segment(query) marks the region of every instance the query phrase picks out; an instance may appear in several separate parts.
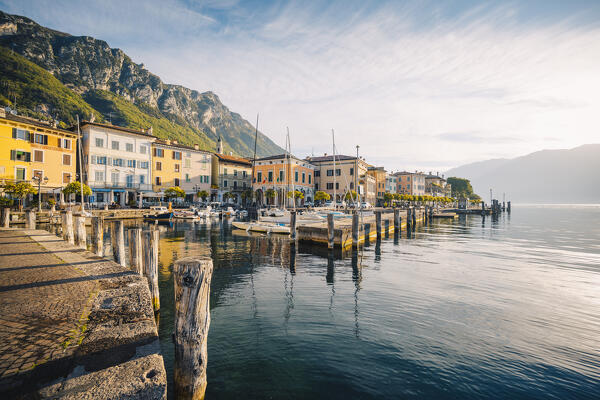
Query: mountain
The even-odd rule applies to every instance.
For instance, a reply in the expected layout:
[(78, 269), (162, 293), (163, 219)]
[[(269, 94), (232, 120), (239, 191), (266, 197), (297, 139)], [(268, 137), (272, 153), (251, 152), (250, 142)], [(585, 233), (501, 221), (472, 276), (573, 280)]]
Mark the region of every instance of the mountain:
[[(224, 143), (225, 150), (244, 156), (252, 156), (254, 149), (255, 128), (238, 114), (229, 110), (213, 92), (200, 92), (178, 85), (166, 84), (157, 76), (146, 70), (143, 65), (135, 63), (122, 50), (112, 48), (104, 41), (86, 36), (74, 36), (43, 27), (26, 17), (7, 14), (0, 10), (0, 61), (1, 65), (0, 103), (13, 106), (16, 99), (18, 112), (48, 119), (57, 117), (66, 125), (73, 123), (77, 114), (89, 120), (93, 112), (97, 120), (109, 120), (115, 124), (139, 129), (151, 126), (158, 137), (175, 139), (185, 144), (199, 143), (205, 149), (214, 150), (216, 141), (220, 135)], [(266, 136), (259, 132), (257, 143), (257, 155), (262, 156), (283, 153), (282, 149)], [(44, 74), (34, 66), (40, 67), (49, 74)], [(22, 66), (28, 73), (20, 73)]]
[(470, 179), (475, 192), (488, 201), (489, 197), (489, 188), (493, 189), (495, 198), (502, 199), (502, 193), (506, 193), (506, 199), (516, 202), (553, 203), (600, 203), (600, 179), (597, 174), (600, 169), (600, 144), (589, 144), (571, 149), (551, 150), (538, 151), (524, 156), (512, 159), (496, 159), (464, 165), (445, 172), (447, 176), (457, 176)]

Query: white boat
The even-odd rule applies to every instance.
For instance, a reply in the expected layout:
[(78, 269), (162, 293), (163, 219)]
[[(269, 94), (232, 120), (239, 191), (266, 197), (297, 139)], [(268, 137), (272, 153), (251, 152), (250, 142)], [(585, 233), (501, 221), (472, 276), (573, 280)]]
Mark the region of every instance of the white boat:
[(248, 231), (265, 233), (270, 234), (289, 234), (291, 229), (287, 226), (272, 223), (256, 222), (249, 222), (233, 221), (232, 226), (238, 229)]
[(225, 217), (230, 217), (235, 216), (235, 211), (232, 207), (228, 207), (226, 210), (222, 211), (222, 216)]

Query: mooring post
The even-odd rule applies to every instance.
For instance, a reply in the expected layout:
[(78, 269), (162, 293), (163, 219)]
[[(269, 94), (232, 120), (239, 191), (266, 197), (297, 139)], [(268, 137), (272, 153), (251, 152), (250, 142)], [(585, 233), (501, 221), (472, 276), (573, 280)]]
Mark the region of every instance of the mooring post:
[(87, 248), (87, 242), (85, 224), (85, 216), (77, 216), (74, 218), (75, 226), (75, 245), (80, 248), (85, 249)]
[(71, 210), (61, 211), (62, 223), (62, 231), (63, 239), (69, 243), (74, 244), (73, 220), (72, 212)]
[(364, 223), (364, 239), (365, 243), (369, 243), (370, 241), (370, 233), (371, 225), (370, 223), (366, 223), (365, 225)]
[(407, 215), (406, 225), (407, 235), (411, 230), (412, 219), (411, 216), (411, 209), (410, 207), (406, 209)]
[(122, 220), (117, 220), (112, 222), (111, 227), (111, 241), (113, 253), (114, 258), (117, 263), (124, 267), (126, 266), (125, 254), (124, 231), (124, 226)]
[(357, 210), (353, 211), (352, 220), (352, 247), (356, 249), (358, 247), (359, 243), (359, 216)]
[(143, 275), (142, 245), (142, 228), (133, 228), (128, 231), (129, 235), (129, 246), (130, 264), (130, 268), (138, 273), (138, 274)]
[(174, 329), (175, 357), (174, 373), (175, 399), (204, 399), (207, 382), (206, 374), (207, 368), (207, 339), (210, 323), (210, 310), (209, 306), (210, 292), (210, 286), (213, 269), (213, 263), (209, 257), (203, 258), (185, 258), (176, 261), (173, 268), (175, 303), (175, 325)]
[(375, 211), (376, 227), (376, 236), (377, 240), (381, 240), (381, 211)]
[(415, 231), (416, 227), (416, 215), (417, 213), (416, 208), (413, 208), (412, 213), (411, 211), (412, 223), (412, 230)]
[(10, 224), (10, 208), (6, 207), (2, 209), (2, 227), (5, 228), (9, 228)]
[(328, 236), (328, 248), (333, 250), (334, 246), (334, 217), (333, 213), (329, 213), (327, 216)]
[(430, 207), (429, 210), (429, 215), (430, 223), (433, 218), (433, 207)]
[(26, 214), (26, 228), (29, 229), (36, 229), (36, 214), (35, 210), (29, 210)]
[(394, 230), (395, 233), (400, 232), (401, 228), (401, 220), (400, 213), (399, 209), (395, 208), (393, 210)]
[(153, 307), (155, 312), (160, 309), (160, 305), (158, 281), (158, 257), (160, 233), (158, 229), (152, 228), (146, 235), (145, 239), (144, 260), (144, 271), (147, 278), (152, 298)]
[(91, 249), (94, 254), (99, 257), (103, 257), (103, 228), (104, 222), (102, 216), (95, 216), (91, 218)]
[(389, 236), (389, 231), (390, 221), (389, 219), (385, 219), (384, 222), (384, 234), (385, 238), (388, 238)]
[(290, 210), (290, 239), (294, 241), (295, 241), (297, 237), (296, 224), (296, 218), (297, 214), (296, 210), (292, 210), (291, 212)]
[(510, 214), (511, 210), (511, 201), (508, 201), (507, 204), (507, 210)]

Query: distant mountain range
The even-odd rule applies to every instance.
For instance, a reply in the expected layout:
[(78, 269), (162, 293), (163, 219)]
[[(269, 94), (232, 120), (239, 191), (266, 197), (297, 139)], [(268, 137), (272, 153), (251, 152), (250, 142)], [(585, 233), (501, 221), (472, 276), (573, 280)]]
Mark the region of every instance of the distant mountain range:
[[(74, 36), (46, 28), (25, 17), (0, 12), (0, 105), (16, 107), (19, 113), (44, 119), (58, 118), (64, 127), (73, 123), (77, 114), (88, 120), (93, 112), (98, 121), (110, 121), (114, 124), (132, 128), (145, 129), (152, 125), (154, 134), (162, 138), (176, 139), (183, 144), (200, 144), (203, 149), (215, 150), (215, 143), (220, 135), (223, 139), (225, 150), (244, 156), (252, 156), (254, 149), (255, 128), (238, 114), (231, 111), (222, 103), (216, 94), (209, 92), (202, 93), (177, 85), (166, 84), (157, 76), (146, 70), (143, 65), (135, 63), (122, 50), (112, 48), (104, 41), (85, 36)], [(282, 153), (282, 149), (266, 136), (259, 132), (257, 144), (257, 155), (264, 156)]]
[(493, 189), (495, 198), (502, 200), (502, 193), (506, 193), (507, 199), (517, 202), (554, 203), (600, 203), (600, 144), (586, 144), (572, 149), (558, 150), (543, 150), (512, 159), (495, 159), (473, 163), (454, 168), (446, 172), (446, 176), (454, 176), (470, 179), (475, 192), (489, 202), (489, 188)]

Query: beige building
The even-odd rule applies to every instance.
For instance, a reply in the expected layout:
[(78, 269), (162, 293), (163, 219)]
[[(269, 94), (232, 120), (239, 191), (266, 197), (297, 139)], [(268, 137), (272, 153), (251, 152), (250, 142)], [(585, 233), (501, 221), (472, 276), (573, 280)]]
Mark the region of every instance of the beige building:
[[(314, 191), (323, 191), (331, 195), (333, 201), (334, 191), (336, 196), (336, 201), (341, 201), (349, 191), (356, 191), (355, 187), (359, 187), (358, 192), (361, 197), (361, 201), (364, 201), (364, 195), (372, 192), (369, 189), (369, 178), (364, 178), (363, 180), (367, 187), (361, 187), (360, 179), (367, 174), (370, 165), (361, 158), (343, 155), (335, 155), (335, 168), (333, 156), (325, 154), (324, 156), (314, 157), (307, 157), (306, 160), (315, 166), (315, 184)], [(373, 197), (369, 202), (374, 201), (374, 197), (369, 195), (368, 198)]]
[(445, 179), (443, 174), (440, 176), (438, 171), (434, 176), (431, 171), (429, 174), (425, 176), (426, 188), (426, 194), (435, 197), (451, 197), (451, 185), (447, 183), (446, 179)]
[(394, 174), (397, 178), (397, 193), (404, 194), (412, 195), (414, 196), (425, 195), (425, 174), (421, 172), (410, 172), (405, 171), (401, 172), (398, 172)]
[(384, 167), (369, 167), (368, 171), (367, 173), (375, 178), (375, 201), (376, 205), (383, 204), (384, 199), (384, 194), (386, 191), (386, 172)]
[[(210, 190), (211, 201), (226, 202), (237, 204), (242, 204), (242, 193), (252, 189), (251, 179), (252, 171), (252, 161), (248, 159), (236, 156), (223, 154), (223, 147), (220, 137), (217, 146), (217, 152), (212, 155), (211, 176), (211, 192)], [(224, 198), (225, 193), (230, 198)]]

